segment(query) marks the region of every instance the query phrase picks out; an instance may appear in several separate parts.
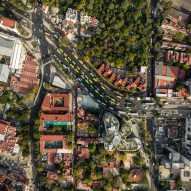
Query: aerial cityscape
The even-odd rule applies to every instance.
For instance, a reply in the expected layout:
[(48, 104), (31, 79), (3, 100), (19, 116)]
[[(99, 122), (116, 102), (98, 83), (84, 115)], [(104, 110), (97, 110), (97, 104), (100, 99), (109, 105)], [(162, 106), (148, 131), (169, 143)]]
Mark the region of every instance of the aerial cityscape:
[(0, 0), (0, 191), (147, 191), (191, 191), (191, 0), (22, 0)]

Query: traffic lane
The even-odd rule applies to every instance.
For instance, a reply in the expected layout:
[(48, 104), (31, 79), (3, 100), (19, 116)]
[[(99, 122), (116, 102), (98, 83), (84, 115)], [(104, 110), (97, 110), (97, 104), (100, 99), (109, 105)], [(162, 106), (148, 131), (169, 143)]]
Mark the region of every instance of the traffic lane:
[[(88, 69), (85, 67), (84, 66), (82, 61), (80, 61), (76, 58), (74, 58), (76, 57), (72, 54), (73, 53), (66, 48), (61, 49), (65, 52), (63, 54), (65, 53), (67, 55), (66, 60), (68, 56), (72, 62), (77, 65), (77, 68), (78, 66), (81, 70), (81, 71), (85, 72), (83, 73), (87, 75), (85, 76), (88, 76), (88, 79), (92, 81), (93, 81), (98, 84), (97, 81), (94, 80), (98, 77), (89, 69)], [(106, 92), (107, 90), (107, 92), (110, 96), (116, 100), (116, 102), (122, 101), (121, 100), (121, 98), (119, 98), (112, 92), (114, 91), (111, 91), (105, 88), (104, 85), (105, 84), (101, 84), (99, 88), (100, 88), (102, 92)]]
[(101, 89), (98, 88), (100, 87), (94, 86), (95, 85), (89, 83), (88, 81), (87, 83), (87, 79), (85, 79), (83, 74), (80, 74), (80, 71), (76, 71), (75, 68), (71, 67), (71, 66), (59, 53), (55, 50), (53, 50), (54, 54), (62, 61), (62, 64), (66, 65), (68, 67), (70, 71), (73, 75), (79, 82), (80, 86), (82, 86), (87, 92), (92, 94), (94, 98), (99, 99), (97, 100), (101, 100), (101, 102), (102, 102), (107, 106), (111, 107), (111, 105), (112, 105), (113, 108), (116, 105), (112, 104), (111, 104), (110, 99), (109, 101), (105, 92), (96, 91)]
[[(74, 63), (80, 70), (88, 76), (88, 79), (86, 80), (95, 81), (96, 76), (94, 76), (94, 73), (90, 72), (92, 71), (86, 68), (88, 67), (84, 67), (84, 66), (83, 62), (78, 60), (74, 55), (72, 51), (66, 47), (61, 46), (63, 47), (60, 49), (58, 49), (57, 53), (60, 54), (61, 57), (64, 57), (64, 59), (68, 59), (68, 62)], [(121, 102), (121, 97), (119, 98), (116, 96), (115, 95), (111, 90), (109, 93), (109, 94), (112, 98), (111, 99), (114, 99), (114, 103), (115, 101), (118, 105), (118, 103)], [(106, 87), (105, 89), (104, 84), (101, 84), (103, 85), (98, 88), (102, 90), (101, 91), (105, 93)], [(59, 50), (63, 53), (63, 54), (62, 54), (58, 52)], [(119, 107), (124, 107), (123, 104)], [(63, 56), (64, 53), (65, 56)], [(111, 101), (110, 99), (110, 104), (111, 102)], [(107, 95), (108, 91), (106, 94)]]
[[(68, 64), (68, 66), (72, 67), (75, 71), (80, 72), (82, 72), (81, 77), (78, 77), (78, 81), (82, 82), (82, 78), (85, 81), (92, 90), (92, 91), (96, 92), (100, 97), (101, 95), (101, 97), (103, 100), (105, 96), (107, 98), (107, 102), (111, 103), (110, 104), (110, 105), (114, 105), (115, 107), (116, 101), (116, 100), (119, 101), (118, 98), (114, 99), (109, 97), (101, 85), (95, 81), (95, 79), (91, 74), (89, 77), (90, 72), (87, 70), (84, 71), (82, 70), (77, 66), (76, 65), (74, 61), (69, 61), (68, 63), (66, 56), (64, 59)], [(110, 91), (109, 95), (115, 96), (112, 94), (114, 93)], [(61, 54), (60, 56), (62, 56)]]
[[(80, 63), (79, 59), (75, 57), (76, 49), (77, 48), (72, 47), (72, 49), (65, 46), (61, 46), (61, 48), (66, 54), (67, 52), (67, 55), (69, 58), (77, 63), (79, 67), (81, 67), (81, 70), (82, 68), (81, 66), (86, 69), (83, 69), (83, 70), (87, 70), (86, 73), (89, 73), (89, 71), (91, 75), (91, 71), (89, 69), (88, 71), (86, 66), (85, 68), (84, 65), (84, 63)], [(119, 102), (122, 100), (120, 99), (122, 98), (118, 99), (115, 94), (111, 93), (109, 94), (115, 99), (116, 99), (117, 102)], [(51, 35), (52, 33), (53, 32), (49, 31), (50, 30), (46, 28), (46, 30), (50, 32)], [(53, 24), (53, 28), (56, 29), (58, 29), (54, 26)], [(56, 41), (58, 41), (57, 37), (56, 39), (53, 39)], [(45, 16), (45, 20), (47, 20), (46, 18)], [(51, 23), (51, 22), (52, 21), (48, 22)], [(54, 40), (52, 39), (51, 37), (51, 40)], [(57, 44), (59, 43), (54, 43)], [(61, 34), (62, 36), (62, 33)]]
[[(118, 104), (119, 102), (121, 103), (121, 96), (120, 98), (116, 96), (115, 95), (112, 91), (108, 90), (104, 87), (104, 84), (97, 83), (96, 78), (91, 71), (85, 68), (82, 69), (80, 68), (81, 64), (77, 66), (75, 61), (70, 61), (72, 60), (71, 58), (68, 60), (67, 57), (64, 57), (64, 60), (67, 60), (67, 62), (71, 67), (76, 68), (74, 69), (79, 71), (77, 72), (83, 72), (82, 76), (85, 78), (86, 83), (90, 84), (95, 88), (94, 91), (99, 94), (100, 92), (101, 94), (102, 99), (104, 99), (104, 96), (108, 98), (109, 99), (108, 101), (111, 105), (115, 106), (117, 104), (120, 109), (124, 107), (124, 103), (123, 105), (122, 103), (120, 107)], [(59, 53), (61, 57), (63, 57), (63, 55)], [(110, 96), (107, 95), (109, 94)], [(106, 92), (107, 90), (107, 94)]]
[[(75, 49), (73, 52), (70, 48), (64, 46), (60, 46), (62, 47), (58, 50), (62, 49), (66, 55), (66, 57), (67, 57), (71, 58), (69, 59), (76, 63), (80, 69), (89, 76), (89, 79), (94, 80), (94, 78), (97, 78), (97, 76), (95, 76), (93, 72), (83, 65), (85, 64), (77, 58), (76, 59), (75, 52), (74, 53)], [(120, 102), (121, 101), (121, 97), (120, 99), (118, 98), (117, 97), (111, 90), (109, 94), (109, 95), (113, 97), (116, 101), (116, 102)], [(104, 85), (105, 84), (102, 84), (101, 89), (105, 92), (106, 89), (104, 87), (103, 89)], [(52, 32), (48, 30), (50, 29), (45, 29), (48, 31), (51, 33)], [(56, 41), (58, 41), (57, 37), (56, 40), (54, 39)]]

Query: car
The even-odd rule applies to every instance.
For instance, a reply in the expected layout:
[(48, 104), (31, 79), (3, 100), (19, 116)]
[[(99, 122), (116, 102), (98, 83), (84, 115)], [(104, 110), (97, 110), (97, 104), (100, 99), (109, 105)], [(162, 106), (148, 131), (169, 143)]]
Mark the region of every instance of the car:
[(80, 78), (77, 78), (81, 83), (82, 79)]

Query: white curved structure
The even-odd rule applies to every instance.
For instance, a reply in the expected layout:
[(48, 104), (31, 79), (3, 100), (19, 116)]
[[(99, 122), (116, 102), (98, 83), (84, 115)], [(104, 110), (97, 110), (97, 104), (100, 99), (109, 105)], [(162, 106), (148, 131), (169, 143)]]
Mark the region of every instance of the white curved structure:
[(139, 139), (135, 137), (133, 138), (127, 138), (132, 134), (132, 130), (131, 127), (127, 124), (123, 125), (119, 131), (119, 128), (120, 124), (116, 117), (114, 116), (110, 113), (105, 113), (103, 117), (105, 129), (106, 131), (106, 135), (104, 143), (104, 146), (107, 151), (113, 151), (117, 149), (119, 151), (136, 151), (140, 149), (141, 147), (141, 143)]

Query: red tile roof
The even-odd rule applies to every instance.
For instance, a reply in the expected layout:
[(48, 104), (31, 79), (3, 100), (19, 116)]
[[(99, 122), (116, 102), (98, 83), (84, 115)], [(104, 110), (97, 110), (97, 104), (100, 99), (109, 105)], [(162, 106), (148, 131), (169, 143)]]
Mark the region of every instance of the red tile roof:
[(116, 86), (121, 85), (123, 80), (124, 79), (120, 79), (118, 80), (113, 84)]
[(107, 70), (103, 73), (103, 75), (106, 79), (112, 72), (113, 71), (109, 69)]
[(117, 76), (117, 74), (113, 73), (109, 79), (112, 83), (113, 82)]
[(47, 175), (48, 179), (55, 180), (59, 179), (58, 178), (58, 177), (57, 173), (48, 171)]
[(180, 80), (184, 80), (185, 78), (186, 71), (184, 70), (180, 70), (179, 78)]
[(86, 147), (81, 147), (79, 148), (78, 149), (78, 158), (84, 159), (88, 159), (90, 157), (90, 153), (88, 148)]
[(2, 20), (2, 24), (5, 26), (12, 28), (15, 28), (16, 24), (17, 23), (13, 20), (3, 17), (1, 17), (0, 20)]
[(162, 28), (167, 29), (174, 31), (176, 31), (188, 34), (190, 33), (190, 29), (187, 29), (179, 25), (175, 24), (175, 23), (170, 21), (164, 20), (161, 26)]
[(138, 181), (142, 180), (144, 174), (142, 170), (140, 169), (134, 169), (136, 170), (132, 170), (130, 173), (130, 175), (129, 180), (133, 182), (140, 182)]
[(104, 162), (103, 165), (103, 175), (106, 179), (109, 175), (109, 173), (110, 173), (112, 169), (116, 168), (120, 168), (120, 160), (115, 160), (117, 161), (108, 162)]
[(134, 82), (133, 82), (131, 86), (136, 88), (140, 83), (141, 77), (139, 75)]
[(96, 138), (78, 138), (77, 141), (77, 145), (83, 145), (94, 144), (98, 144), (98, 139)]
[(178, 68), (179, 67), (173, 66), (170, 67), (170, 72), (169, 76), (174, 78), (178, 78), (178, 71), (179, 73)]
[(177, 182), (176, 184), (175, 180), (170, 180), (170, 190), (176, 190)]
[(10, 123), (5, 121), (0, 120), (0, 129), (1, 141), (0, 148), (2, 151), (3, 152), (8, 152), (12, 153), (16, 143), (17, 143), (18, 139), (16, 136), (16, 128), (11, 126), (10, 127)]
[(51, 143), (57, 141), (55, 142), (61, 141), (62, 143), (62, 148), (63, 148), (67, 149), (68, 147), (67, 141), (65, 137), (66, 136), (60, 135), (41, 135), (40, 140), (40, 150), (41, 154), (46, 154), (44, 153), (48, 152), (46, 153), (51, 152), (53, 153), (54, 152), (56, 153), (58, 149), (57, 148), (53, 148), (47, 149), (49, 148), (44, 148), (46, 142), (47, 142)]
[(71, 93), (61, 94), (55, 94), (47, 93), (44, 99), (41, 107), (43, 111), (53, 111), (51, 112), (58, 111), (68, 111), (72, 110), (72, 95)]
[(178, 97), (186, 97), (190, 95), (188, 90), (186, 88), (182, 88), (177, 94)]
[(125, 86), (127, 84), (128, 80), (128, 79), (129, 78), (125, 77), (122, 82), (122, 85)]
[(164, 65), (163, 68), (162, 73), (165, 77), (166, 76), (167, 70), (167, 66)]
[(19, 80), (17, 77), (13, 76), (11, 76), (11, 78), (10, 87), (11, 91), (21, 94), (25, 94), (34, 86), (32, 85), (37, 85), (39, 84), (38, 73), (38, 67), (36, 62), (32, 57), (28, 56), (26, 56), (24, 64), (22, 69), (22, 73)]
[(84, 189), (85, 188), (86, 189), (90, 187), (88, 184), (88, 183), (77, 180), (77, 185), (75, 186), (79, 189)]
[(63, 114), (49, 114), (41, 113), (40, 118), (40, 131), (43, 131), (44, 129), (44, 121), (53, 122), (72, 122), (74, 121), (74, 117), (73, 114), (69, 113)]
[(102, 73), (105, 69), (105, 64), (101, 64), (101, 65), (98, 70), (98, 71)]
[(130, 84), (126, 86), (126, 88), (128, 91), (132, 89), (132, 88), (131, 84)]

